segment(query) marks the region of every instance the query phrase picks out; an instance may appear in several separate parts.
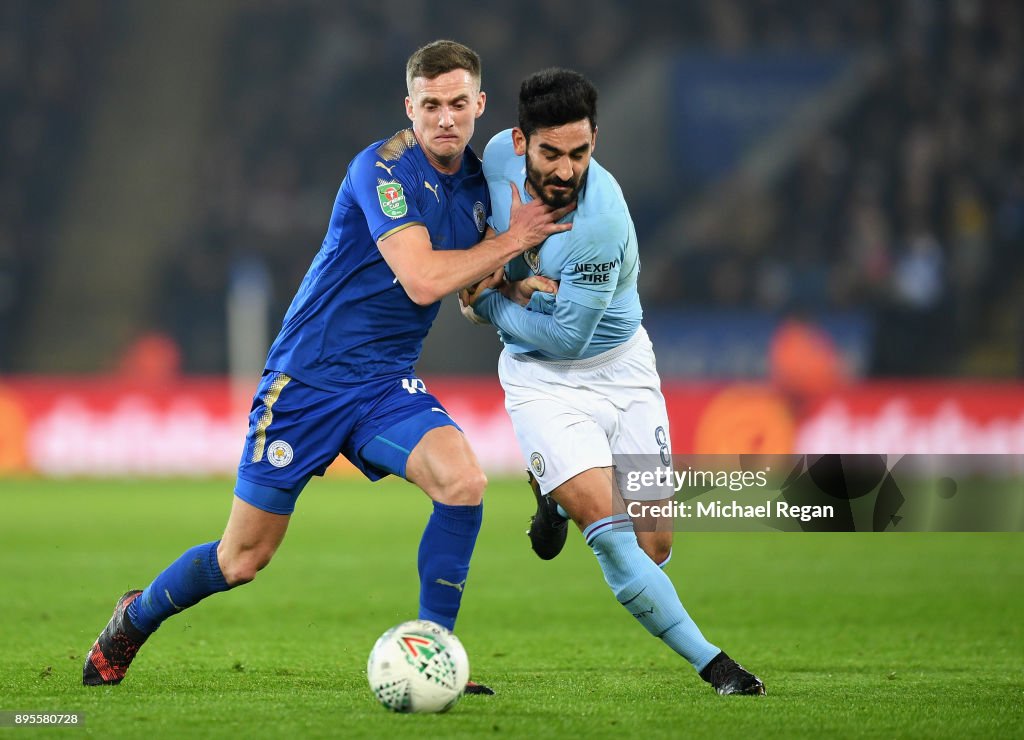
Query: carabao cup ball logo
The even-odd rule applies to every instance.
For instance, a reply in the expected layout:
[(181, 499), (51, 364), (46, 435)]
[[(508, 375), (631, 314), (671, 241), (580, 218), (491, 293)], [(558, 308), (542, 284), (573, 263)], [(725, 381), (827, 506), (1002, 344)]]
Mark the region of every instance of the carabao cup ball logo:
[(469, 661), (464, 648), (458, 638), (438, 624), (424, 620), (412, 620), (390, 629), (379, 638), (371, 651), (367, 664), (367, 677), (371, 690), (384, 707), (394, 712), (444, 712), (454, 706), (461, 696), (469, 676)]
[(293, 459), (294, 455), (292, 447), (286, 442), (282, 440), (276, 440), (269, 445), (267, 449), (267, 458), (271, 465), (280, 468), (287, 466)]

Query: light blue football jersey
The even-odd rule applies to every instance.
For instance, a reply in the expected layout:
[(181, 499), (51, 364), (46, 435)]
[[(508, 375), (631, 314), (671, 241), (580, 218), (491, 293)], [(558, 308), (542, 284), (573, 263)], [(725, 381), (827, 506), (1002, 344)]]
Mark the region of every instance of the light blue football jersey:
[[(636, 286), (639, 269), (638, 249), (634, 226), (618, 182), (593, 158), (575, 210), (564, 219), (574, 224), (570, 231), (552, 235), (541, 245), (512, 260), (505, 268), (508, 280), (520, 280), (534, 273), (560, 282), (557, 297), (537, 292), (525, 309), (494, 292), (483, 296), (476, 305), (477, 312), (492, 322), (509, 351), (554, 360), (589, 358), (620, 345), (633, 336), (642, 321), (642, 310)], [(485, 148), (483, 169), (490, 193), (492, 213), (487, 223), (499, 234), (508, 230), (511, 205), (511, 182), (515, 183), (524, 202), (532, 200), (526, 191), (525, 157), (515, 155), (510, 128), (494, 136)]]

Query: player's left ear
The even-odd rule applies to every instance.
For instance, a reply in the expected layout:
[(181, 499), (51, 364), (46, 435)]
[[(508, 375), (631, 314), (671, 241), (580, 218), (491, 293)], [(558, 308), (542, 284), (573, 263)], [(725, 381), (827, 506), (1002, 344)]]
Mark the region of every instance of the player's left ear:
[(406, 115), (411, 121), (415, 119), (414, 112), (413, 103), (410, 97), (406, 97), (405, 100)]
[(527, 147), (527, 139), (525, 133), (519, 128), (515, 126), (512, 130), (512, 139), (515, 153), (517, 156), (521, 156), (525, 155)]
[(598, 130), (596, 126), (593, 131), (592, 137), (591, 152), (591, 156), (593, 153), (596, 148), (596, 145)]
[(486, 93), (482, 91), (478, 93), (477, 110), (475, 116), (477, 118), (483, 115), (486, 105)]

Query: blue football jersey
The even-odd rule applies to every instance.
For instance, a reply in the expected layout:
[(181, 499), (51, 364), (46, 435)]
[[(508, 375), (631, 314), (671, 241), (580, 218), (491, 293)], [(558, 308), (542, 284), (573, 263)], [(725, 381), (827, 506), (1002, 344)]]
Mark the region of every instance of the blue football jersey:
[(467, 249), (483, 238), (490, 199), (479, 158), (467, 147), (459, 171), (451, 175), (439, 173), (428, 161), (409, 128), (364, 149), (351, 162), (336, 198), (327, 234), (286, 314), (281, 331), (270, 349), (266, 369), (284, 372), (310, 386), (328, 389), (347, 387), (365, 380), (390, 376), (411, 376), (424, 340), (441, 304), (418, 306), (407, 295), (376, 246), (379, 238), (416, 223), (425, 226), (435, 249)]

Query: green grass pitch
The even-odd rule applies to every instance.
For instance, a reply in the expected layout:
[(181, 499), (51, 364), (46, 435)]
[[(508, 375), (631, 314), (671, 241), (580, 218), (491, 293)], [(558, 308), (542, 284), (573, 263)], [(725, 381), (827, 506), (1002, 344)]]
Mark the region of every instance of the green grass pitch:
[(0, 729), (0, 734), (197, 737), (641, 737), (1021, 737), (1024, 733), (1024, 538), (1014, 534), (679, 534), (669, 573), (705, 635), (763, 678), (767, 697), (719, 697), (677, 656), (638, 626), (614, 601), (589, 550), (575, 531), (561, 557), (547, 564), (534, 558), (524, 532), (533, 501), (523, 481), (492, 484), (458, 630), (469, 653), (474, 677), (497, 688), (497, 697), (466, 697), (447, 715), (391, 715), (375, 703), (363, 675), (368, 651), (381, 631), (416, 614), (416, 547), (430, 503), (407, 483), (316, 481), (304, 492), (289, 533), (273, 564), (251, 585), (213, 598), (165, 623), (141, 652), (123, 685), (88, 689), (80, 684), (83, 657), (122, 591), (143, 585), (187, 547), (219, 537), (231, 498), (229, 481), (111, 482), (0, 480), (0, 711), (84, 712), (86, 726), (76, 729)]

